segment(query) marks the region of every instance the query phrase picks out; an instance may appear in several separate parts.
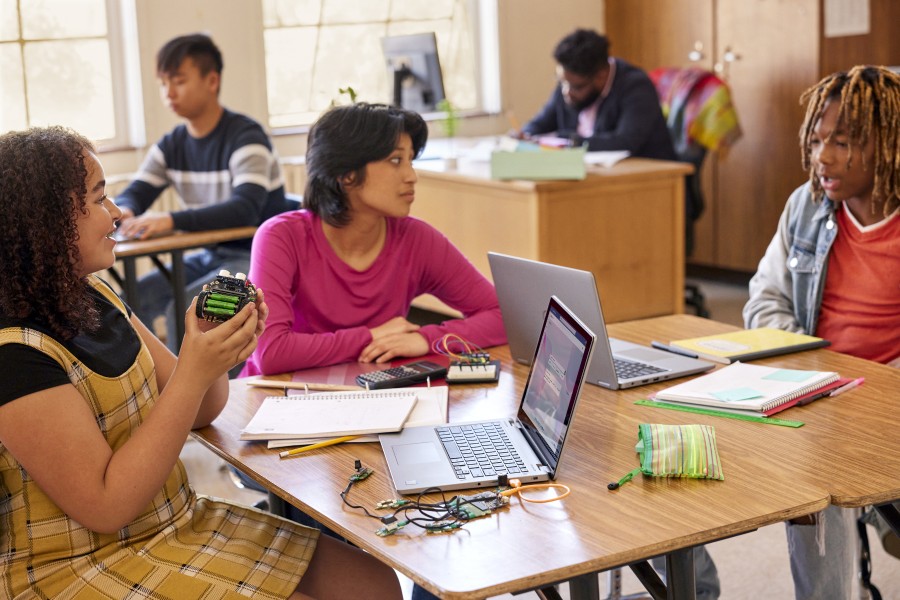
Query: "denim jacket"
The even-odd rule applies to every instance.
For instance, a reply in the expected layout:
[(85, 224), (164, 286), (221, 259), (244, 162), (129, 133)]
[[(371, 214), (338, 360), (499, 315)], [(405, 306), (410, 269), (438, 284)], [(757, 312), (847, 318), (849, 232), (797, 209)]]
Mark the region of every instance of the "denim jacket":
[(808, 182), (793, 192), (780, 218), (777, 231), (749, 284), (750, 297), (742, 312), (746, 328), (769, 327), (815, 335), (827, 272), (828, 256), (837, 232), (834, 203), (824, 197), (815, 203)]

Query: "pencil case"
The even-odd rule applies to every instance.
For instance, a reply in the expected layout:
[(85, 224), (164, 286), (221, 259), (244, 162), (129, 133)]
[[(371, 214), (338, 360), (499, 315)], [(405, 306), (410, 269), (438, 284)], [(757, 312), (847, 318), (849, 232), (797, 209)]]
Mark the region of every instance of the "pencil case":
[(639, 439), (636, 448), (640, 461), (640, 469), (643, 474), (652, 476), (700, 478), (723, 480), (724, 476), (718, 452), (714, 426), (696, 424), (686, 425), (639, 424)]

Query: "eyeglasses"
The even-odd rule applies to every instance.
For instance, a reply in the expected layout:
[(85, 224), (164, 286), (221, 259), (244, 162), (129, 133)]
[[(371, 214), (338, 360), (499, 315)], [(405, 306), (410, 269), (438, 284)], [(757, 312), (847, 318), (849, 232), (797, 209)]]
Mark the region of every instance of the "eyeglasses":
[(578, 76), (571, 73), (567, 76), (561, 73), (558, 76), (559, 83), (564, 94), (570, 94), (581, 95), (592, 90), (594, 83), (592, 78)]

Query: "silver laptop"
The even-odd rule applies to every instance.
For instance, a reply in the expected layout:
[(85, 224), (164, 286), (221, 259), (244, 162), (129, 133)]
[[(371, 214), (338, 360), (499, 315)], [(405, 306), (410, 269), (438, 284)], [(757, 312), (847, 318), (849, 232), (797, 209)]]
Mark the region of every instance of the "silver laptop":
[(497, 485), (499, 476), (505, 474), (524, 483), (554, 479), (597, 337), (557, 298), (552, 296), (542, 311), (544, 316), (528, 377), (516, 417), (445, 425), (404, 428), (400, 433), (379, 435), (379, 439), (396, 489), (403, 494), (417, 493), (434, 488), (453, 490)]
[(489, 252), (488, 257), (512, 357), (517, 362), (529, 364), (536, 344), (543, 311), (546, 306), (546, 298), (555, 295), (573, 309), (597, 335), (597, 346), (585, 380), (590, 383), (610, 389), (623, 389), (703, 372), (713, 368), (714, 363), (687, 357), (608, 337), (595, 280), (591, 272), (564, 267), (497, 253)]

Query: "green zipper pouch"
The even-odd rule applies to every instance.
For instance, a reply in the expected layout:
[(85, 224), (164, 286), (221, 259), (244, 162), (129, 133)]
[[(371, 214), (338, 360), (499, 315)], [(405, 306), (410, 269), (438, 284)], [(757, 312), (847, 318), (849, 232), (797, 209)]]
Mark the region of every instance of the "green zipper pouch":
[(610, 483), (608, 488), (613, 491), (639, 473), (650, 476), (699, 478), (725, 480), (718, 452), (714, 427), (707, 425), (685, 425), (639, 424), (639, 440), (636, 447), (641, 467), (629, 473), (617, 482)]
[(643, 474), (653, 476), (702, 478), (723, 480), (724, 476), (718, 452), (714, 427), (707, 425), (683, 425), (639, 424), (639, 441), (635, 447), (640, 459), (640, 469)]

